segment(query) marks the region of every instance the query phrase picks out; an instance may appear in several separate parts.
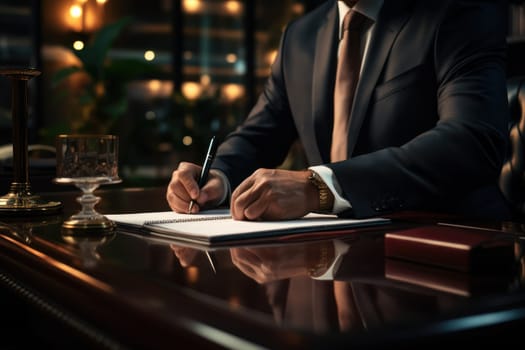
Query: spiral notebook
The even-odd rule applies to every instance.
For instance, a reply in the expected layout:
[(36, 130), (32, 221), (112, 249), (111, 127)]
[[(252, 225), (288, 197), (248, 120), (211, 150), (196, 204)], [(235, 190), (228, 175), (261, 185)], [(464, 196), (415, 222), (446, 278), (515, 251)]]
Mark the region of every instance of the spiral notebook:
[(183, 214), (170, 211), (126, 214), (111, 214), (106, 216), (121, 228), (128, 229), (166, 238), (170, 238), (208, 245), (225, 243), (243, 240), (305, 233), (324, 232), (387, 224), (391, 220), (384, 218), (351, 219), (339, 218), (335, 215), (316, 214), (310, 213), (300, 219), (272, 221), (240, 221), (232, 218), (228, 209), (214, 209), (195, 214)]

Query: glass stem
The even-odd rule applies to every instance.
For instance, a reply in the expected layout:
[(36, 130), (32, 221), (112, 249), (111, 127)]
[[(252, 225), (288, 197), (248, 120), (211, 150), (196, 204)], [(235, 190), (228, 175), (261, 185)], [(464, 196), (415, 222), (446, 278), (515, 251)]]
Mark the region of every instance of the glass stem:
[(77, 202), (82, 206), (82, 209), (79, 215), (88, 216), (96, 216), (100, 215), (94, 208), (99, 202), (100, 201), (100, 197), (96, 196), (91, 192), (92, 193), (85, 193), (81, 196), (77, 198)]
[(74, 219), (99, 219), (102, 215), (94, 209), (99, 202), (101, 198), (94, 195), (94, 191), (98, 188), (98, 184), (84, 184), (78, 186), (83, 192), (82, 196), (76, 198), (77, 202), (81, 205), (81, 211), (71, 217)]

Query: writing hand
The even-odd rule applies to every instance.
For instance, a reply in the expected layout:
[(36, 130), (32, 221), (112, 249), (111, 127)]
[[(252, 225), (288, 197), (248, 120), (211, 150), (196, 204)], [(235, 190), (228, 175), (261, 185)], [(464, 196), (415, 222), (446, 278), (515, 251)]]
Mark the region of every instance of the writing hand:
[(233, 218), (239, 220), (277, 220), (297, 218), (303, 216), (309, 212), (318, 209), (318, 198), (317, 189), (308, 181), (309, 171), (293, 171), (277, 169), (258, 169), (238, 186), (232, 194), (231, 201), (231, 210)]
[(224, 186), (220, 177), (216, 175), (212, 170), (209, 175), (208, 180), (202, 188), (199, 188), (198, 182), (202, 167), (193, 163), (185, 162), (181, 162), (178, 167), (173, 173), (166, 192), (166, 199), (171, 209), (177, 212), (183, 213), (187, 213), (190, 201), (192, 200), (196, 203), (192, 207), (192, 213), (197, 213), (203, 208), (216, 206), (223, 197), (224, 193)]

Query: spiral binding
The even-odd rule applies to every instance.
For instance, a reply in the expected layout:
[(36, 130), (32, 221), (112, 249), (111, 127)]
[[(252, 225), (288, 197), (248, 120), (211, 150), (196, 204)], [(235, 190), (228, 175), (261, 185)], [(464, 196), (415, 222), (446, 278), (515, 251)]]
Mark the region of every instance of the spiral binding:
[(216, 216), (196, 217), (181, 218), (173, 219), (152, 220), (146, 221), (144, 223), (144, 225), (169, 224), (167, 223), (181, 223), (194, 222), (203, 221), (222, 220), (231, 218), (231, 216), (229, 215), (214, 215)]

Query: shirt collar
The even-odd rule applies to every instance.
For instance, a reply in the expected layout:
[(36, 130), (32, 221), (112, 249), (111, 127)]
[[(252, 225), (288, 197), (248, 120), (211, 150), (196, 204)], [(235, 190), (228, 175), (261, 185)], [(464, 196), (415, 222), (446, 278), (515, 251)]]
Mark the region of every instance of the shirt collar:
[[(358, 12), (359, 12), (369, 18), (375, 23), (376, 22), (381, 8), (383, 4), (384, 0), (359, 0), (356, 4), (353, 9)], [(344, 16), (350, 8), (346, 4), (344, 1), (338, 1), (339, 21), (341, 27)]]

